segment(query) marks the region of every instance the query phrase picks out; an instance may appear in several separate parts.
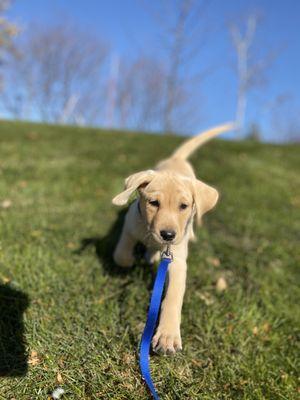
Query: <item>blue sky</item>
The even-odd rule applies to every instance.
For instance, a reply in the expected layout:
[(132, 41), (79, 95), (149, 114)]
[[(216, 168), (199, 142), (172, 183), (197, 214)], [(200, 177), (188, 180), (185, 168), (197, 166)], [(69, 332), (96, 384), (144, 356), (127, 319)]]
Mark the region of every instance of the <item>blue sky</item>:
[[(208, 36), (208, 43), (199, 54), (197, 61), (200, 69), (204, 59), (206, 64), (213, 67), (213, 72), (201, 83), (199, 101), (203, 116), (202, 121), (195, 131), (220, 122), (233, 119), (235, 111), (236, 78), (233, 71), (234, 55), (227, 28), (228, 22), (245, 13), (256, 10), (264, 16), (257, 32), (255, 47), (260, 52), (278, 49), (278, 56), (276, 60), (266, 72), (267, 84), (261, 89), (250, 94), (247, 115), (248, 124), (256, 120), (264, 130), (265, 139), (274, 139), (274, 113), (278, 114), (279, 125), (284, 124), (286, 118), (299, 126), (300, 102), (300, 1), (294, 0), (267, 0), (237, 1), (210, 0), (209, 5), (206, 17), (212, 29)], [(82, 28), (92, 31), (109, 42), (113, 52), (131, 58), (143, 50), (155, 56), (160, 50), (157, 26), (141, 4), (144, 0), (84, 0), (61, 1), (57, 0), (15, 0), (8, 15), (26, 29), (32, 21), (44, 24), (51, 24), (62, 15), (68, 16)], [(286, 95), (289, 100), (281, 108), (270, 113), (268, 106), (280, 95)]]

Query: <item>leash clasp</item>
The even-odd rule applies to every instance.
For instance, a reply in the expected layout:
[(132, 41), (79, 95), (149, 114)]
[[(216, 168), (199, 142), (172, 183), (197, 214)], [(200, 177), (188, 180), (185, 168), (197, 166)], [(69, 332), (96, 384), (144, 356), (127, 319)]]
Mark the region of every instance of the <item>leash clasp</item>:
[(171, 260), (172, 262), (173, 260), (173, 255), (170, 249), (170, 245), (167, 245), (166, 250), (162, 251), (161, 256), (161, 258), (166, 258)]

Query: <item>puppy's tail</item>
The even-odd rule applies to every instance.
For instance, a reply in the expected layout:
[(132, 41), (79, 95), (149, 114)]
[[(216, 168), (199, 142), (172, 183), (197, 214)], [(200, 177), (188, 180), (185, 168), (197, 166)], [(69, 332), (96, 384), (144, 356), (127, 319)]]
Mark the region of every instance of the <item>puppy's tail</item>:
[(172, 158), (179, 158), (184, 160), (190, 157), (194, 151), (200, 147), (205, 143), (215, 137), (222, 133), (235, 129), (236, 127), (235, 123), (225, 123), (227, 124), (220, 125), (206, 131), (202, 132), (198, 135), (193, 137), (185, 142), (173, 153)]

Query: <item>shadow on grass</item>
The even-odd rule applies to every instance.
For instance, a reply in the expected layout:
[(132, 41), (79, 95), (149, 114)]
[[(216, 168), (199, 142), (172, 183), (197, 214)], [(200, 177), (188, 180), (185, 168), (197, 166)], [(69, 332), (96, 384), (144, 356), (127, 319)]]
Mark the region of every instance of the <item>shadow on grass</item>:
[(29, 305), (29, 299), (26, 294), (5, 284), (0, 284), (0, 376), (14, 377), (23, 376), (27, 373), (27, 355), (25, 347), (24, 329), (23, 320), (23, 313)]
[[(97, 236), (82, 239), (80, 248), (76, 250), (76, 254), (80, 254), (89, 247), (94, 247), (97, 257), (103, 268), (106, 273), (113, 276), (126, 275), (132, 272), (133, 268), (124, 268), (120, 267), (114, 263), (113, 258), (113, 253), (119, 239), (124, 222), (125, 216), (127, 212), (127, 209), (122, 209), (124, 210), (119, 211), (117, 218), (106, 235), (102, 237)], [(136, 264), (143, 266), (145, 263), (144, 259), (145, 247), (140, 243), (138, 243), (135, 248), (135, 254)]]
[[(151, 268), (144, 258), (146, 248), (140, 242), (136, 246), (134, 252), (135, 259), (136, 261), (134, 266), (130, 268), (123, 268), (116, 265), (113, 260), (113, 253), (119, 239), (124, 222), (127, 209), (119, 211), (117, 218), (106, 235), (102, 237), (96, 236), (82, 239), (80, 248), (76, 250), (76, 254), (81, 255), (88, 247), (93, 247), (100, 264), (103, 268), (104, 272), (115, 278), (124, 277), (120, 283), (121, 292), (118, 296), (117, 300), (121, 311), (120, 314), (120, 325), (124, 326), (128, 326), (128, 320), (126, 317), (128, 310), (127, 308), (128, 300), (133, 295), (130, 289), (131, 285), (137, 286), (137, 279), (142, 278), (149, 292), (152, 290), (155, 275), (154, 268)], [(127, 334), (133, 349), (136, 349), (138, 344), (135, 328), (127, 330)]]

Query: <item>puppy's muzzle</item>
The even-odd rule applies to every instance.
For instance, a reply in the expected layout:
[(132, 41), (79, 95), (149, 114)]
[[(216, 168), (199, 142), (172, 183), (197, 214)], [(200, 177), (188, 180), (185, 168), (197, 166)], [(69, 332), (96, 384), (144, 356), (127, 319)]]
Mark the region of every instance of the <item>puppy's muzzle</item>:
[(173, 230), (161, 230), (160, 233), (160, 235), (163, 240), (168, 242), (174, 240), (174, 239), (176, 236), (176, 232)]

